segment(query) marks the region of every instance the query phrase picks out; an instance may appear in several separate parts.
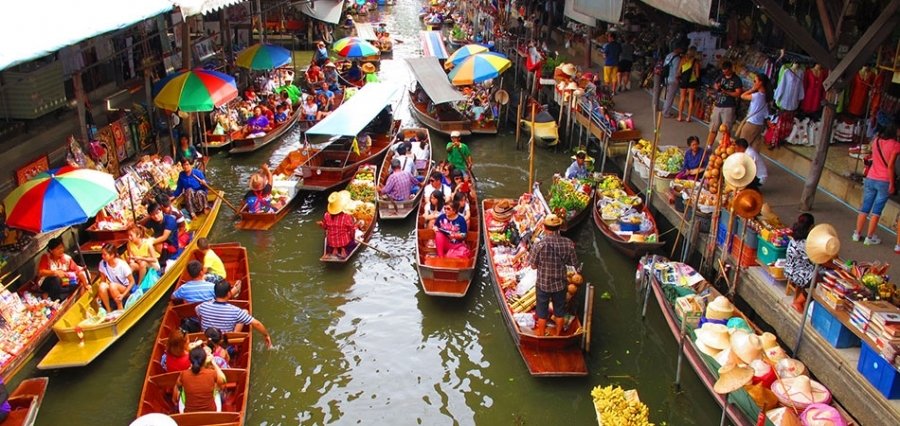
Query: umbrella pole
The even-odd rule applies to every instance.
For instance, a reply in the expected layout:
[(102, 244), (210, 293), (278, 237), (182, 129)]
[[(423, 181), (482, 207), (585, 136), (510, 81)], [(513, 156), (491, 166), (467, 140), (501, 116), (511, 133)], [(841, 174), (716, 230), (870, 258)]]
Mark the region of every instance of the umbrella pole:
[(531, 135), (530, 139), (529, 168), (529, 188), (532, 188), (534, 183), (534, 152), (535, 136), (535, 132), (534, 125), (535, 127), (536, 104), (532, 104), (531, 115)]
[(517, 107), (516, 124), (515, 122), (516, 130), (516, 149), (520, 148), (521, 123), (522, 115), (523, 103), (524, 95), (524, 91), (520, 91), (520, 94)]
[(89, 287), (93, 280), (91, 276), (89, 267), (88, 267), (83, 255), (82, 251), (78, 242), (77, 232), (76, 232), (74, 227), (68, 228), (72, 231), (74, 244), (74, 248), (81, 262), (84, 266), (84, 271), (88, 282), (86, 283)]

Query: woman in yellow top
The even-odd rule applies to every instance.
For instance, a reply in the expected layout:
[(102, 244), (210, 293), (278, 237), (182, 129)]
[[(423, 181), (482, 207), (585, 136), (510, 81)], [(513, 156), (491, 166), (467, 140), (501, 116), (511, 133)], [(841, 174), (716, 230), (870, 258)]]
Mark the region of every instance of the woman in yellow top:
[(126, 253), (128, 262), (131, 269), (138, 271), (138, 276), (137, 283), (141, 283), (147, 271), (148, 267), (158, 270), (160, 269), (160, 265), (158, 261), (159, 255), (154, 248), (151, 238), (144, 238), (145, 234), (144, 227), (136, 226), (129, 230), (129, 238)]
[(220, 257), (212, 250), (210, 248), (207, 238), (204, 237), (197, 240), (197, 247), (199, 255), (203, 259), (197, 259), (202, 261), (203, 267), (203, 271), (205, 275), (205, 280), (214, 284), (224, 280), (227, 278), (226, 271), (224, 264)]
[[(680, 66), (678, 70), (677, 76), (680, 92), (677, 121), (681, 121), (690, 121), (693, 110), (696, 90), (699, 86), (700, 82), (700, 69), (701, 62), (695, 46), (691, 46), (680, 62)], [(688, 105), (687, 111), (683, 108), (686, 98)], [(686, 112), (684, 120), (682, 120), (682, 111)]]

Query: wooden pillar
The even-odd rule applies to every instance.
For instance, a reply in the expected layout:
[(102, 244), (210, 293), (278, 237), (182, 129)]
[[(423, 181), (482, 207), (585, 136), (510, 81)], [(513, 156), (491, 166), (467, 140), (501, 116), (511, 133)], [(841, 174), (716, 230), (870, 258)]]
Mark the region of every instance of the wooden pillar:
[(89, 140), (88, 129), (86, 119), (87, 112), (86, 111), (87, 96), (84, 90), (81, 71), (79, 69), (72, 77), (76, 102), (80, 133), (81, 138), (86, 144)]
[(220, 23), (221, 39), (226, 65), (226, 72), (231, 74), (233, 70), (232, 69), (234, 62), (234, 56), (231, 30), (229, 22), (227, 18), (227, 8), (225, 8), (220, 11)]
[(260, 0), (256, 0), (256, 7), (258, 15), (259, 23), (259, 37), (260, 43), (265, 43), (265, 31), (266, 23), (265, 23), (262, 9), (261, 5)]
[(826, 92), (824, 110), (822, 116), (822, 130), (816, 143), (816, 149), (807, 179), (801, 196), (799, 209), (802, 211), (807, 211), (811, 210), (815, 195), (824, 167), (832, 132), (832, 123), (834, 119), (835, 111), (835, 106), (839, 93), (836, 89), (832, 88)]
[(585, 68), (588, 69), (592, 66), (592, 41), (595, 33), (593, 27), (588, 27), (587, 37), (586, 42), (586, 63)]

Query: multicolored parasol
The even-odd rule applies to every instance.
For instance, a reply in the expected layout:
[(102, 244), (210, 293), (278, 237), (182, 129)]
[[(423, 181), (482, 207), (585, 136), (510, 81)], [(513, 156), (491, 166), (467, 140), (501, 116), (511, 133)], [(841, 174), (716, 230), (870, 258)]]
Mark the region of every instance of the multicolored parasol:
[(379, 55), (380, 54), (380, 50), (369, 42), (362, 40), (347, 43), (341, 48), (333, 47), (333, 50), (339, 55), (346, 58), (360, 58)]
[(449, 62), (455, 65), (457, 65), (469, 57), (476, 54), (487, 52), (490, 50), (487, 47), (479, 44), (469, 44), (459, 48), (450, 55), (446, 60), (446, 62)]
[(94, 170), (65, 166), (41, 173), (19, 186), (6, 197), (3, 202), (7, 215), (6, 221), (8, 226), (36, 233), (47, 232), (73, 225), (84, 223), (117, 197), (118, 193), (112, 175)]
[(511, 66), (511, 62), (503, 55), (495, 53), (479, 53), (469, 57), (454, 67), (448, 76), (452, 84), (457, 85), (468, 85), (482, 82), (486, 80), (496, 78)]
[(345, 37), (340, 39), (336, 41), (332, 44), (332, 49), (336, 52), (344, 48), (349, 44), (351, 44), (366, 41), (358, 37), (353, 36), (349, 37)]
[(291, 52), (283, 47), (269, 44), (256, 44), (243, 50), (237, 55), (236, 64), (240, 67), (252, 70), (268, 70), (284, 66), (292, 61)]
[(171, 111), (198, 112), (209, 111), (230, 101), (237, 97), (238, 93), (235, 81), (232, 76), (215, 71), (203, 69), (194, 69), (189, 71), (181, 71), (165, 77), (155, 85), (156, 93), (154, 100), (155, 106)]

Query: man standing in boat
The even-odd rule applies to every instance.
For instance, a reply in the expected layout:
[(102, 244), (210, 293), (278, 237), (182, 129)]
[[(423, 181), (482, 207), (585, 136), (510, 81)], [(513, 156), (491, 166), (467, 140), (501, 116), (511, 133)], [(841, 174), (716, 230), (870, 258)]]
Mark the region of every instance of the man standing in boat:
[(448, 161), (453, 165), (455, 169), (460, 171), (465, 175), (467, 175), (472, 163), (471, 153), (467, 145), (461, 142), (460, 138), (461, 134), (459, 131), (451, 131), (451, 141), (447, 144)]
[(565, 173), (566, 179), (571, 179), (575, 178), (582, 179), (588, 177), (588, 170), (585, 164), (586, 160), (586, 153), (583, 151), (578, 151), (574, 157), (574, 161), (568, 168)]
[(536, 312), (538, 318), (534, 333), (538, 336), (544, 336), (548, 319), (550, 318), (549, 304), (552, 299), (554, 313), (555, 335), (559, 336), (563, 331), (565, 324), (566, 309), (567, 265), (575, 266), (578, 262), (575, 250), (574, 242), (562, 236), (558, 232), (563, 223), (562, 219), (554, 214), (548, 214), (543, 221), (545, 235), (531, 250), (529, 262), (533, 268), (537, 270), (536, 295)]

